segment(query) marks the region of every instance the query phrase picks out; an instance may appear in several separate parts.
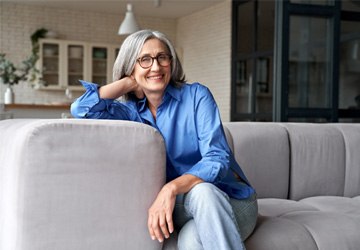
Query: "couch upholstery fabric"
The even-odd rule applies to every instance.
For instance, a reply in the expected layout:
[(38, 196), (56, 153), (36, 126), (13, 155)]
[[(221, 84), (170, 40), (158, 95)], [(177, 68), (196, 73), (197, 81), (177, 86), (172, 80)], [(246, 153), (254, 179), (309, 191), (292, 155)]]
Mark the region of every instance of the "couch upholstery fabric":
[[(248, 250), (256, 249), (277, 250), (299, 249), (344, 250), (360, 250), (360, 185), (360, 158), (359, 154), (360, 142), (360, 124), (257, 123), (232, 122), (223, 124), (229, 131), (228, 135), (233, 143), (233, 150), (245, 173), (257, 191), (259, 199), (259, 215), (257, 227), (250, 238), (245, 242)], [(266, 189), (278, 190), (274, 193)]]
[(147, 209), (165, 181), (165, 152), (163, 140), (159, 133), (149, 126), (130, 122), (94, 120), (8, 120), (0, 122), (0, 227), (0, 250), (60, 250), (153, 249), (161, 249), (161, 245), (151, 240), (147, 230)]
[[(164, 142), (159, 132), (147, 125), (125, 121), (60, 119), (52, 120), (15, 120), (0, 121), (0, 250), (63, 250), (100, 249), (104, 250), (121, 249), (176, 249), (176, 232), (163, 246), (149, 237), (146, 226), (147, 210), (165, 181), (165, 168), (166, 154)], [(247, 122), (224, 123), (224, 128), (230, 147), (249, 180), (257, 191), (259, 207), (258, 223), (254, 231), (245, 243), (248, 250), (318, 250), (360, 250), (360, 124), (259, 123)]]

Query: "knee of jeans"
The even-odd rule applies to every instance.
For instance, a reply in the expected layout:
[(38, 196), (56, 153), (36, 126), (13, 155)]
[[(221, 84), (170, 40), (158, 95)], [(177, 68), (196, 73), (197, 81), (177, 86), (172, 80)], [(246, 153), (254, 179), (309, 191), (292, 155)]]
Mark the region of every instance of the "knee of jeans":
[(214, 198), (218, 198), (219, 196), (228, 198), (227, 194), (214, 185), (210, 183), (201, 183), (196, 185), (189, 191), (191, 198), (193, 199), (197, 199), (195, 200), (200, 201), (202, 200), (207, 203), (211, 202)]
[(189, 220), (181, 229), (178, 235), (178, 243), (177, 241), (178, 249), (181, 250), (198, 249), (202, 249), (201, 241), (200, 240), (196, 227), (194, 220)]

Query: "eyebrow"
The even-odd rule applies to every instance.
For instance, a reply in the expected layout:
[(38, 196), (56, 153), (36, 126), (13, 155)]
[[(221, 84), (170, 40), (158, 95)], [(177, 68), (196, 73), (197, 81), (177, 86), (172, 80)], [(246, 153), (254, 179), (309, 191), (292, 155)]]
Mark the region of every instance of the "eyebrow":
[[(148, 53), (140, 55), (139, 56), (138, 58), (141, 58), (146, 56), (150, 56), (150, 57), (152, 56)], [(164, 51), (158, 53), (154, 56), (157, 56), (161, 54), (166, 54), (166, 55), (170, 54)]]

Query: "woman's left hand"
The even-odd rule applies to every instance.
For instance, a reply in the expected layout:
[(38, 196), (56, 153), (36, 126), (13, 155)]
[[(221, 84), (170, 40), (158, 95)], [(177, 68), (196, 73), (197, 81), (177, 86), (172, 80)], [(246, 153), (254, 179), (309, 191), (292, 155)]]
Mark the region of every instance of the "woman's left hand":
[(172, 215), (175, 204), (176, 196), (173, 191), (169, 186), (170, 185), (165, 185), (158, 194), (157, 197), (148, 211), (148, 228), (150, 235), (153, 240), (157, 239), (159, 242), (163, 242), (164, 238), (169, 238), (171, 233), (174, 231), (174, 227), (173, 222)]

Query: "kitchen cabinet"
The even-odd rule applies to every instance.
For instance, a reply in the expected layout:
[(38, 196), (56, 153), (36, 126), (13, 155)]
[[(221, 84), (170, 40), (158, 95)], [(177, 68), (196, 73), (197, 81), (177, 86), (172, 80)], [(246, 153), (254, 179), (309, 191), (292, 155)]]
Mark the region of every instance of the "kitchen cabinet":
[(42, 75), (42, 78), (46, 85), (46, 87), (41, 87), (41, 89), (50, 90), (62, 90), (66, 89), (75, 90), (84, 90), (78, 80), (83, 80), (92, 82), (103, 85), (112, 81), (112, 68), (119, 50), (119, 45), (113, 44), (91, 43), (87, 42), (52, 39), (41, 39), (39, 43), (40, 45), (40, 58), (38, 62), (38, 67)]

